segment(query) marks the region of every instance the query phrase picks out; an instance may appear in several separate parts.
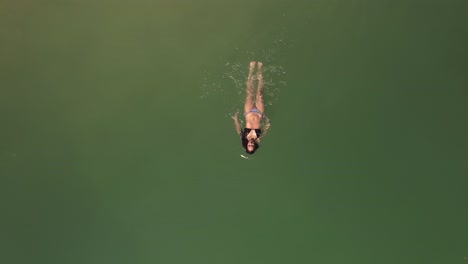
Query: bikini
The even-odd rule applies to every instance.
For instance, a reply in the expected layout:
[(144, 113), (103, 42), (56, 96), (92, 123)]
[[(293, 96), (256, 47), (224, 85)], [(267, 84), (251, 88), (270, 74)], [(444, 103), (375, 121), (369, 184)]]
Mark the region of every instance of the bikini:
[(251, 130), (255, 130), (255, 131), (257, 138), (260, 138), (261, 137), (261, 133), (262, 133), (261, 129), (256, 129), (244, 128), (244, 131), (241, 132), (241, 136), (242, 138), (246, 138), (248, 134), (249, 134)]
[(246, 116), (251, 113), (255, 113), (258, 114), (262, 119), (264, 116), (260, 110), (258, 108), (254, 107), (248, 112), (243, 114), (245, 115), (243, 116)]

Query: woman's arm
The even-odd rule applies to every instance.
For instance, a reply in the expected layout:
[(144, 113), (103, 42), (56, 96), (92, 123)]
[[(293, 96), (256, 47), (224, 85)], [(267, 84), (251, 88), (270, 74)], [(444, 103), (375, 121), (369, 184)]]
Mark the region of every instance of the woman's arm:
[(261, 137), (263, 138), (267, 133), (269, 129), (271, 124), (270, 119), (266, 116), (265, 115), (266, 121), (265, 125), (264, 130)]
[(236, 112), (232, 117), (234, 121), (237, 134), (240, 135), (241, 132), (241, 128), (238, 120), (238, 112)]

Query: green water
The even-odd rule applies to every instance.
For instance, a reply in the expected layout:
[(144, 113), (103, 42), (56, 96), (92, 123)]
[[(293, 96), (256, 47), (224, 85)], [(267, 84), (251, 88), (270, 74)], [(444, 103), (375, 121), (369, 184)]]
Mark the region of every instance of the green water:
[[(0, 263), (224, 263), (390, 263), (468, 263), (468, 153), (468, 107), (468, 31), (466, 13), (468, 6), (464, 1), (373, 1), (367, 0), (345, 1), (220, 1), (50, 1), (0, 1), (0, 136)], [(229, 115), (242, 108), (243, 84), (249, 60), (264, 61), (269, 102), (266, 111), (273, 125), (252, 160), (241, 159), (242, 148)]]

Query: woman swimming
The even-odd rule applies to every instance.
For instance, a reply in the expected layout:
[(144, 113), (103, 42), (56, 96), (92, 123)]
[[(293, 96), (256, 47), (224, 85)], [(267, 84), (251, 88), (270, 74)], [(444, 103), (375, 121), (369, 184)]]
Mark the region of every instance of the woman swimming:
[[(244, 108), (245, 124), (244, 130), (242, 132), (238, 119), (238, 111), (232, 118), (234, 119), (236, 130), (242, 141), (242, 145), (248, 154), (253, 154), (259, 147), (259, 143), (261, 139), (267, 132), (270, 126), (270, 119), (264, 115), (265, 111), (263, 96), (263, 89), (264, 85), (262, 73), (262, 62), (257, 63), (258, 67), (257, 74), (258, 86), (254, 102), (253, 74), (256, 62), (250, 62), (249, 72), (246, 85), (247, 86), (246, 97)], [(261, 128), (261, 122), (265, 118), (266, 119), (263, 134)]]

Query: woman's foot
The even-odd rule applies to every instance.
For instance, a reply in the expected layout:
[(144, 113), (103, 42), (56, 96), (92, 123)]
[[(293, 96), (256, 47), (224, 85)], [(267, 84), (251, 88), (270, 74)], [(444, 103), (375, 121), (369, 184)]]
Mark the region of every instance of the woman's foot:
[(263, 64), (262, 62), (258, 62), (257, 65), (258, 65), (257, 78), (259, 80), (263, 80), (262, 70)]
[(255, 61), (251, 61), (249, 67), (249, 71), (252, 72), (254, 71), (256, 61), (255, 63)]

